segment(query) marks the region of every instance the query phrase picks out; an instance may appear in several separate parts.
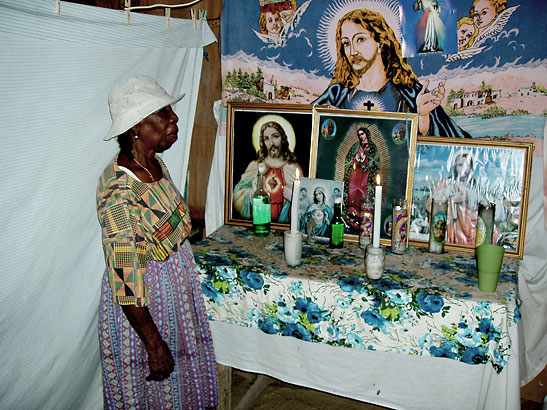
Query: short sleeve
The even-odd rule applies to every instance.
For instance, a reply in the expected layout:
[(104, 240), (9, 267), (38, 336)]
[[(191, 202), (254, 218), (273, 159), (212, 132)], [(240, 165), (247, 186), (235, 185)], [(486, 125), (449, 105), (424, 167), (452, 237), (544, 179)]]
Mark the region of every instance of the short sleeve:
[(143, 234), (138, 208), (134, 203), (130, 189), (118, 180), (116, 182), (102, 189), (98, 188), (97, 196), (98, 204), (98, 216), (102, 231), (103, 250), (114, 302), (121, 305), (134, 305), (140, 307), (148, 305), (148, 294), (144, 280), (148, 247)]

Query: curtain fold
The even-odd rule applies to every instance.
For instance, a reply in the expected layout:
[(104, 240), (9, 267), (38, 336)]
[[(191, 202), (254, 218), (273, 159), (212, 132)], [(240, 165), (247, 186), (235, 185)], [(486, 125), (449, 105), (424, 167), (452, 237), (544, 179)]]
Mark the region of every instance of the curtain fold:
[(543, 370), (547, 364), (547, 259), (545, 255), (545, 245), (547, 241), (547, 231), (543, 229), (543, 221), (544, 213), (542, 193), (543, 185), (542, 180), (543, 164), (540, 157), (533, 160), (530, 187), (530, 191), (525, 244), (525, 252), (519, 273), (518, 289), (522, 304), (520, 308), (522, 319), (520, 324), (522, 331), (522, 341), (519, 345), (520, 349), (520, 364), (521, 386), (527, 384)]
[(107, 102), (108, 93), (114, 84), (132, 75), (141, 74), (153, 76), (170, 94), (186, 93), (186, 97), (173, 107), (179, 118), (179, 140), (163, 157), (179, 188), (183, 192), (203, 57), (203, 47), (216, 40), (207, 23), (194, 29), (192, 21), (172, 19), (168, 30), (163, 17), (132, 13), (130, 26), (125, 23), (125, 15), (119, 11), (66, 3), (61, 3), (61, 15), (55, 14), (55, 0), (19, 0), (15, 2), (0, 0), (0, 117), (4, 165), (0, 185), (3, 216), (1, 257), (4, 263), (1, 272), (0, 346), (2, 361), (0, 369), (0, 408), (14, 410), (102, 409), (102, 387), (97, 332), (97, 310), (104, 263), (100, 231), (95, 208), (95, 190), (99, 175), (118, 150), (116, 141), (102, 141), (111, 124)]
[(214, 151), (207, 189), (205, 213), (205, 231), (207, 237), (224, 224), (225, 179), (226, 153), (226, 134), (225, 130), (226, 122), (226, 108), (220, 100), (214, 102), (214, 113), (217, 124), (217, 129), (214, 148)]

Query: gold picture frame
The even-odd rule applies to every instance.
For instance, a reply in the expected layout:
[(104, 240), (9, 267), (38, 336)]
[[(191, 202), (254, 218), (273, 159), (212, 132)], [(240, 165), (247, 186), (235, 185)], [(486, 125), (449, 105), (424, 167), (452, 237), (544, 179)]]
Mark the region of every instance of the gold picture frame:
[[(290, 221), (288, 214), (291, 196), (285, 193), (279, 204), (279, 196), (285, 185), (292, 186), (292, 180), (284, 181), (283, 176), (288, 176), (292, 178), (296, 168), (299, 167), (299, 177), (309, 177), (309, 170), (313, 117), (313, 109), (312, 105), (235, 102), (228, 102), (227, 111), (227, 130), (225, 210), (225, 223), (231, 225), (252, 226), (250, 200), (256, 175), (258, 155), (261, 148), (260, 141), (260, 129), (263, 124), (270, 121), (277, 122), (281, 127), (286, 137), (287, 146), (281, 147), (282, 155), (285, 156), (287, 148), (294, 156), (285, 161), (292, 166), (277, 167), (278, 173), (268, 180), (273, 184), (280, 183), (277, 187), (272, 189), (272, 228), (284, 230), (288, 228)], [(276, 167), (267, 165), (268, 170), (276, 171)]]
[[(310, 177), (344, 182), (343, 211), (346, 224), (344, 239), (351, 241), (358, 241), (358, 209), (357, 196), (366, 191), (373, 196), (376, 175), (379, 174), (382, 187), (382, 201), (380, 243), (387, 245), (391, 243), (390, 231), (392, 214), (392, 202), (397, 199), (406, 199), (410, 205), (411, 199), (413, 175), (412, 165), (417, 141), (418, 114), (385, 112), (361, 111), (319, 107), (314, 107), (313, 118), (313, 139), (310, 163)], [(369, 137), (363, 158), (359, 158), (360, 186), (352, 185), (349, 180), (356, 181), (354, 177), (359, 146), (359, 139), (358, 135), (360, 128), (366, 128)]]
[(473, 224), (476, 220), (478, 203), (483, 200), (496, 203), (493, 242), (505, 247), (505, 256), (518, 259), (523, 258), (529, 193), (531, 166), (534, 146), (532, 142), (522, 142), (503, 140), (453, 138), (420, 136), (417, 145), (413, 187), (409, 234), (410, 244), (416, 246), (426, 246), (429, 242), (429, 227), (428, 202), (435, 192), (440, 192), (449, 199), (448, 224), (449, 228), (445, 245), (445, 250), (473, 253), (475, 249), (475, 242)]

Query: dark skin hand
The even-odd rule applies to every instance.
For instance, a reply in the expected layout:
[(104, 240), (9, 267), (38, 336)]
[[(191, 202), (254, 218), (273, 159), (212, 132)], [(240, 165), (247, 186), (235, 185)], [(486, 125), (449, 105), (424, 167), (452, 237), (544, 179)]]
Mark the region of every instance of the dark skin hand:
[(137, 334), (144, 344), (148, 353), (148, 360), (150, 373), (146, 378), (147, 381), (160, 381), (168, 378), (174, 369), (174, 361), (170, 350), (167, 344), (162, 338), (149, 312), (148, 307), (138, 307), (131, 305), (122, 305), (122, 309), (130, 324), (135, 330)]

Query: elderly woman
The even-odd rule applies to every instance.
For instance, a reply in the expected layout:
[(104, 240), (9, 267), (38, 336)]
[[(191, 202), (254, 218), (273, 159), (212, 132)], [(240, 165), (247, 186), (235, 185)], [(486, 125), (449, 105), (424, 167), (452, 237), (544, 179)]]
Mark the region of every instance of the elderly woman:
[(117, 137), (120, 151), (107, 166), (99, 179), (96, 196), (98, 218), (101, 225), (106, 268), (103, 280), (99, 313), (99, 337), (102, 362), (105, 409), (201, 409), (217, 406), (216, 364), (213, 347), (192, 251), (187, 239), (191, 226), (188, 208), (172, 180), (165, 165), (157, 154), (169, 149), (177, 140), (178, 118), (170, 106), (185, 96), (172, 97), (150, 77), (136, 76), (112, 88), (108, 100), (113, 124), (105, 140)]

